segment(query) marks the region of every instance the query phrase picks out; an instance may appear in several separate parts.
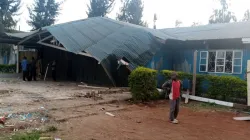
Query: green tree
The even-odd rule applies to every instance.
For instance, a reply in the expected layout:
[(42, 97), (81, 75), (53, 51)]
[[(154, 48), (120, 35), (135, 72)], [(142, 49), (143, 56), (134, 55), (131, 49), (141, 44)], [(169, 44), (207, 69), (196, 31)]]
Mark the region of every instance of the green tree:
[(86, 12), (89, 18), (90, 17), (103, 17), (105, 16), (112, 11), (112, 10), (115, 0), (90, 0), (90, 4), (88, 6), (87, 4), (88, 10), (87, 12)]
[(237, 21), (236, 17), (233, 12), (229, 11), (229, 9), (228, 5), (227, 0), (220, 0), (221, 8), (222, 9), (216, 9), (213, 11), (213, 15), (210, 17), (209, 22), (210, 24), (223, 23), (235, 22)]
[(250, 19), (250, 11), (248, 10), (244, 13), (244, 17), (242, 21), (249, 21)]
[(56, 19), (59, 14), (60, 8), (61, 3), (54, 0), (35, 0), (35, 2), (32, 7), (28, 7), (29, 12), (29, 16), (30, 20), (27, 21), (28, 24), (33, 27), (33, 30), (35, 30), (43, 27), (52, 25), (55, 23)]
[(117, 19), (121, 21), (123, 21), (138, 25), (147, 26), (149, 25), (146, 22), (142, 21), (144, 6), (143, 2), (140, 0), (122, 0), (123, 4), (122, 9), (121, 7), (120, 12), (117, 16)]
[(193, 22), (191, 26), (191, 27), (200, 26), (202, 24), (199, 22)]
[(156, 13), (155, 12), (153, 21), (154, 23), (154, 27), (152, 28), (156, 29), (156, 22), (158, 18), (157, 17)]
[(21, 4), (21, 0), (0, 0), (0, 24), (2, 23), (4, 27), (10, 29), (10, 28), (14, 28), (16, 26), (17, 22), (18, 21), (13, 18), (14, 17), (19, 15), (18, 11), (19, 11)]
[(179, 27), (184, 23), (182, 21), (178, 20), (176, 20), (175, 23), (175, 27)]

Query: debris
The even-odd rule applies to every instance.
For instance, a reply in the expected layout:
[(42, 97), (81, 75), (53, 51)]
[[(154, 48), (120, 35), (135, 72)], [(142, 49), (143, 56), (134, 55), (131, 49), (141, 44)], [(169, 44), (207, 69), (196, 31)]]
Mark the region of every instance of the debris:
[(4, 126), (3, 124), (0, 124), (0, 129), (5, 127)]
[(0, 124), (4, 125), (6, 120), (7, 119), (3, 116), (1, 117), (0, 118)]
[(111, 113), (107, 112), (104, 114), (111, 116), (111, 117), (115, 117), (115, 115)]
[(80, 84), (87, 85), (87, 84), (83, 82), (79, 82), (82, 83)]
[(41, 108), (40, 106), (40, 109), (44, 109), (46, 108), (42, 106)]
[(229, 102), (222, 101), (206, 98), (200, 97), (191, 95), (183, 94), (182, 97), (185, 98), (186, 98), (188, 95), (189, 99), (197, 101), (205, 102), (210, 103), (214, 103), (220, 105), (231, 107), (235, 106), (234, 105), (233, 103)]
[(46, 117), (42, 117), (41, 120), (42, 123), (46, 122), (47, 120), (48, 122), (48, 118)]
[(63, 139), (57, 138), (53, 139), (56, 140), (61, 140)]
[(77, 85), (80, 87), (86, 88), (99, 89), (107, 89), (108, 90), (110, 88), (102, 87), (97, 87), (93, 86), (81, 85)]
[(53, 140), (53, 138), (51, 137), (40, 137), (39, 140)]
[(102, 111), (103, 111), (106, 109), (104, 108), (99, 109)]
[(136, 123), (143, 123), (140, 121), (136, 121)]
[(248, 117), (235, 117), (232, 119), (239, 121), (250, 121), (250, 116)]
[(185, 98), (185, 104), (187, 104), (189, 100), (189, 95), (190, 93), (188, 88), (186, 95), (187, 95)]

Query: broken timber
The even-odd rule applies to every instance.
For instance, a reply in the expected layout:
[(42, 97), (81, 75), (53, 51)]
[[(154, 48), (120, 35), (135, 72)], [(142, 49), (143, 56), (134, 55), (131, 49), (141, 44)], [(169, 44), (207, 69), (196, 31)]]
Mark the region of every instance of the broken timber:
[(239, 121), (250, 121), (250, 116), (248, 117), (235, 117), (232, 119)]
[(189, 96), (189, 99), (196, 100), (196, 101), (200, 101), (210, 103), (214, 103), (220, 105), (231, 107), (235, 106), (234, 105), (233, 103), (222, 101), (211, 99), (201, 97), (189, 95), (183, 94), (182, 97), (185, 98), (188, 96)]
[(248, 104), (246, 105), (250, 106), (250, 83), (249, 85), (250, 81), (250, 72), (249, 74), (250, 70), (250, 60), (248, 60), (247, 65), (247, 96)]

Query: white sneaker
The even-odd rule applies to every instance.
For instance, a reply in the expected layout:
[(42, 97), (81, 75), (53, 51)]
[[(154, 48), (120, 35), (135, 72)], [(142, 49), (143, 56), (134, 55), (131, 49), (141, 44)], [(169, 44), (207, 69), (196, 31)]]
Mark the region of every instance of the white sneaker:
[(178, 123), (179, 121), (176, 119), (173, 120)]
[(176, 119), (172, 121), (169, 121), (174, 124), (178, 124), (178, 122)]

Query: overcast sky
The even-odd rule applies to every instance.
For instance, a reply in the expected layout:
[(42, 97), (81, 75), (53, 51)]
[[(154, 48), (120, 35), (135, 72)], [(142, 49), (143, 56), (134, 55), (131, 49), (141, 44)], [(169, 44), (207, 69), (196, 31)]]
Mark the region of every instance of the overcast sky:
[[(209, 18), (213, 11), (213, 9), (218, 8), (219, 5), (218, 0), (144, 0), (144, 15), (143, 19), (148, 22), (150, 28), (154, 27), (153, 26), (153, 17), (155, 12), (158, 17), (157, 24), (157, 28), (170, 28), (175, 26), (175, 21), (178, 20), (182, 21), (184, 23), (180, 26), (190, 26), (194, 22), (199, 22), (203, 24), (207, 24)], [(56, 23), (60, 23), (87, 18), (86, 12), (87, 8), (86, 4), (89, 3), (89, 0), (66, 0), (61, 7), (61, 14), (57, 19)], [(250, 9), (250, 0), (228, 0), (230, 4), (230, 10), (234, 12), (238, 20), (243, 18), (245, 10)], [(19, 20), (17, 28), (20, 26), (21, 30), (26, 31), (31, 29), (26, 22), (29, 17), (27, 7), (28, 6), (32, 5), (34, 0), (22, 0), (22, 7), (20, 12), (22, 13), (21, 17)], [(120, 0), (116, 0), (115, 6), (112, 12), (107, 16), (115, 20), (116, 14), (119, 10), (121, 6)]]

